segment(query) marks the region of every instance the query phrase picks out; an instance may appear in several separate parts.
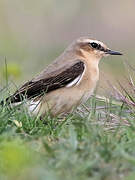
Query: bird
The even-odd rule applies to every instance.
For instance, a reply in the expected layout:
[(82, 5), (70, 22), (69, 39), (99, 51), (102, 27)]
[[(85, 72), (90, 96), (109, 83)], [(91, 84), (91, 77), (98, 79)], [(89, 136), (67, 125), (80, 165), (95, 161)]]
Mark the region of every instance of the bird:
[(43, 117), (49, 112), (53, 117), (72, 112), (74, 108), (75, 109), (81, 104), (86, 102), (89, 99), (93, 92), (99, 79), (99, 67), (98, 67), (100, 60), (103, 57), (110, 55), (122, 55), (122, 53), (109, 49), (104, 43), (98, 40), (88, 37), (80, 37), (69, 45), (62, 54), (42, 71), (31, 80), (30, 80), (25, 83), (10, 96), (6, 98), (6, 100), (1, 102), (1, 104), (7, 103), (11, 105), (15, 106), (24, 102), (29, 112), (34, 115), (38, 115)]

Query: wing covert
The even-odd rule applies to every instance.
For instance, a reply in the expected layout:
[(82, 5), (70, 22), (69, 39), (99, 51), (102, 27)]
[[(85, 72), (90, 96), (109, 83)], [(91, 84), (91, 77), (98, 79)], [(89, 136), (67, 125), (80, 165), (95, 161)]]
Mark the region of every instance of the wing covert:
[(13, 103), (21, 102), (24, 98), (31, 99), (36, 97), (41, 96), (46, 93), (48, 93), (55, 90), (66, 86), (73, 81), (84, 72), (85, 65), (84, 64), (81, 60), (79, 60), (76, 62), (71, 66), (66, 68), (66, 67), (64, 68), (62, 72), (58, 73), (53, 76), (47, 78), (41, 79), (37, 81), (32, 81), (34, 80), (29, 81), (26, 83), (11, 96), (6, 99), (6, 101)]

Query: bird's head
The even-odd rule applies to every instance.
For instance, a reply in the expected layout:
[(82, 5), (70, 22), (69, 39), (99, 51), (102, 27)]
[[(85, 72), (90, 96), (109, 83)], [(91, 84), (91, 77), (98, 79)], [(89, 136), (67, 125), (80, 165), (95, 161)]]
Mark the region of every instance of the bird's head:
[(96, 40), (91, 39), (86, 37), (82, 37), (78, 39), (73, 43), (74, 48), (78, 54), (83, 54), (81, 55), (86, 57), (84, 58), (90, 57), (94, 57), (92, 58), (99, 59), (99, 61), (102, 57), (110, 55), (122, 55), (122, 53), (115, 51), (112, 50), (107, 47), (103, 42)]

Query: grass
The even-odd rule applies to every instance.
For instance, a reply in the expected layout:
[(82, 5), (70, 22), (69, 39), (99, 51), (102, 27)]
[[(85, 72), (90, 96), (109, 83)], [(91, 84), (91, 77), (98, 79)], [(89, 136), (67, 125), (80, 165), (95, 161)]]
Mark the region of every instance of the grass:
[[(10, 109), (8, 106), (0, 107), (0, 179), (5, 180), (13, 180), (11, 179), (24, 180), (30, 179), (39, 180), (85, 180), (122, 180), (134, 180), (135, 174), (135, 124), (134, 93), (128, 92), (125, 88), (121, 87), (122, 91), (120, 93), (116, 88), (112, 87), (114, 89), (116, 98), (111, 97), (108, 99), (95, 96), (92, 97), (87, 104), (81, 107), (75, 112), (62, 119), (56, 117), (51, 119), (49, 115), (42, 120), (35, 117), (31, 117), (24, 107), (21, 107), (21, 111), (16, 108)], [(134, 85), (130, 77), (128, 84), (130, 81), (130, 90), (134, 91)]]

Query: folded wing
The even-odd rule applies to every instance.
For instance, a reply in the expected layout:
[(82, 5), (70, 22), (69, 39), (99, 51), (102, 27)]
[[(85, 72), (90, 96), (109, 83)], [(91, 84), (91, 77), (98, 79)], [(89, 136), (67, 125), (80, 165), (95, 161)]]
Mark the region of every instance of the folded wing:
[(51, 76), (46, 78), (46, 76), (44, 73), (44, 79), (42, 74), (42, 78), (37, 80), (37, 81), (34, 79), (26, 83), (11, 96), (6, 99), (6, 101), (13, 103), (17, 103), (22, 101), (25, 97), (25, 99), (30, 99), (38, 97), (41, 97), (42, 95), (50, 92), (63, 87), (70, 87), (76, 85), (84, 71), (85, 67), (84, 63), (80, 60), (76, 60), (75, 63), (68, 67), (64, 67), (63, 69), (64, 70), (59, 72), (59, 70), (53, 74), (51, 71)]

